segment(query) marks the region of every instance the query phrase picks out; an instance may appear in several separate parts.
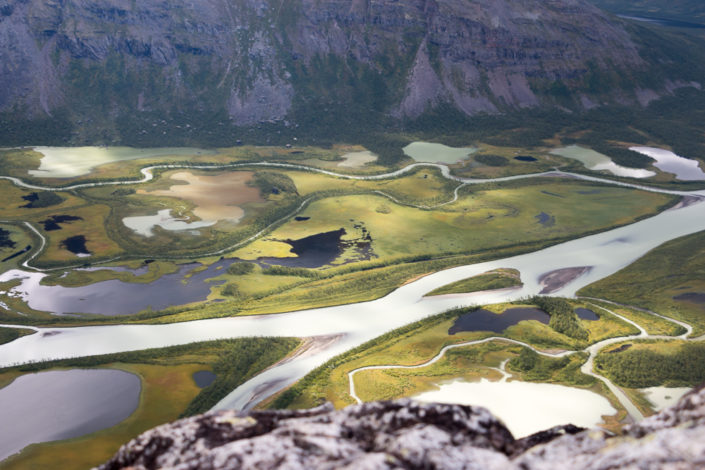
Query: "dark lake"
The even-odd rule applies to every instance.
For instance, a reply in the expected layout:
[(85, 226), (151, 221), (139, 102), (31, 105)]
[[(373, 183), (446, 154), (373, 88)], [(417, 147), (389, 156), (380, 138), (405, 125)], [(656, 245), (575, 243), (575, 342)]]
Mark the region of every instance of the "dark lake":
[(488, 331), (499, 333), (503, 331), (507, 328), (524, 320), (536, 320), (547, 325), (550, 320), (550, 316), (544, 311), (538, 308), (520, 307), (508, 309), (501, 314), (496, 314), (484, 309), (480, 309), (473, 312), (466, 313), (457, 318), (455, 322), (447, 332), (451, 335), (464, 331)]
[(193, 374), (193, 379), (196, 384), (199, 388), (205, 388), (211, 385), (215, 380), (217, 376), (211, 371), (205, 370), (201, 370), (203, 371), (198, 371)]
[(90, 255), (91, 253), (87, 250), (86, 245), (86, 240), (85, 236), (81, 235), (78, 235), (64, 239), (60, 244), (60, 246), (77, 255), (85, 254)]
[(519, 161), (526, 162), (534, 162), (538, 160), (534, 157), (530, 156), (518, 156), (514, 157), (514, 159)]
[(596, 321), (600, 319), (600, 316), (588, 308), (576, 308), (575, 313), (580, 319), (585, 320)]
[(593, 311), (589, 309), (583, 308), (578, 308), (574, 310), (576, 311), (575, 312), (580, 319), (582, 319), (592, 321), (596, 321), (600, 319), (600, 317)]
[(84, 435), (114, 426), (130, 416), (137, 409), (141, 388), (140, 379), (135, 375), (124, 371), (107, 369), (75, 369), (64, 371), (51, 371), (21, 376), (0, 391), (0, 460), (14, 454), (29, 444), (67, 439)]
[(44, 231), (49, 231), (60, 230), (61, 228), (60, 224), (73, 221), (83, 220), (80, 216), (62, 215), (54, 215), (40, 222), (44, 225)]
[(197, 263), (182, 265), (176, 273), (168, 274), (150, 283), (130, 283), (117, 280), (110, 280), (79, 287), (44, 286), (40, 285), (32, 289), (29, 305), (33, 308), (58, 314), (75, 313), (85, 313), (103, 315), (123, 315), (136, 313), (151, 307), (152, 310), (162, 310), (168, 307), (206, 300), (212, 286), (219, 285), (222, 281), (206, 282), (206, 280), (223, 274), (219, 267), (226, 268), (233, 260), (220, 260), (201, 272), (192, 272), (201, 265)]
[(340, 257), (346, 249), (352, 248), (351, 260), (358, 261), (370, 259), (374, 255), (372, 248), (372, 237), (363, 225), (355, 225), (355, 228), (361, 230), (361, 237), (353, 240), (343, 240), (342, 237), (348, 232), (343, 228), (333, 231), (320, 233), (296, 240), (289, 239), (279, 240), (292, 246), (291, 251), (297, 255), (296, 257), (261, 257), (256, 261), (262, 266), (273, 265), (302, 268), (316, 268), (330, 264)]

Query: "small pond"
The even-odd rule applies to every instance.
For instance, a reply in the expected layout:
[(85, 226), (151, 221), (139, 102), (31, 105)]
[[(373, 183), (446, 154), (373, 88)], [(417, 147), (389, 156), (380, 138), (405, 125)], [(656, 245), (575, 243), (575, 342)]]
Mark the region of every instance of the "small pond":
[(577, 315), (580, 319), (591, 321), (598, 321), (600, 318), (595, 312), (589, 309), (585, 308), (578, 308), (574, 310)]
[(517, 439), (558, 425), (569, 424), (590, 428), (594, 427), (602, 421), (602, 415), (612, 415), (616, 412), (607, 399), (593, 392), (565, 386), (514, 381), (510, 382), (491, 382), (484, 379), (479, 382), (471, 382), (457, 381), (440, 385), (439, 390), (423, 393), (412, 398), (426, 402), (453, 403), (486, 407), (496, 416), (502, 420)]
[(44, 225), (44, 231), (53, 231), (61, 229), (61, 224), (74, 221), (83, 220), (80, 216), (62, 215), (53, 215), (46, 219), (38, 222)]
[(466, 159), (479, 149), (473, 147), (463, 148), (453, 148), (442, 144), (425, 142), (414, 142), (403, 148), (404, 154), (419, 162), (442, 163), (453, 164)]
[(203, 371), (198, 371), (193, 374), (193, 379), (196, 384), (199, 388), (205, 388), (211, 385), (217, 378), (216, 374), (211, 371), (207, 370), (201, 370)]
[(525, 162), (536, 162), (537, 160), (537, 158), (530, 156), (525, 156), (522, 155), (514, 157), (515, 160)]
[(673, 297), (674, 300), (690, 302), (700, 304), (705, 304), (705, 293), (699, 292), (690, 292), (688, 293), (684, 293)]
[(595, 151), (575, 145), (571, 145), (566, 147), (555, 149), (550, 152), (552, 154), (579, 161), (588, 169), (595, 171), (605, 170), (617, 176), (636, 178), (648, 178), (656, 175), (656, 173), (650, 170), (630, 168), (621, 166), (613, 162), (611, 158)]
[(547, 325), (550, 320), (550, 316), (544, 311), (538, 308), (522, 307), (508, 309), (501, 314), (497, 314), (484, 309), (480, 309), (473, 312), (466, 313), (457, 318), (447, 333), (451, 335), (464, 331), (491, 331), (497, 333), (504, 331), (507, 328), (524, 320), (536, 320)]
[(543, 212), (542, 212), (534, 217), (536, 218), (538, 223), (544, 227), (548, 228), (554, 226), (555, 224), (555, 216), (553, 216), (547, 213)]
[(77, 235), (64, 239), (60, 244), (60, 246), (73, 253), (80, 257), (90, 256), (91, 252), (87, 249), (86, 244), (87, 241), (84, 235)]
[(114, 426), (130, 416), (137, 409), (141, 388), (140, 380), (136, 375), (119, 370), (101, 369), (75, 369), (63, 371), (51, 371), (21, 376), (0, 391), (0, 460), (18, 452), (29, 444), (67, 439), (85, 435)]

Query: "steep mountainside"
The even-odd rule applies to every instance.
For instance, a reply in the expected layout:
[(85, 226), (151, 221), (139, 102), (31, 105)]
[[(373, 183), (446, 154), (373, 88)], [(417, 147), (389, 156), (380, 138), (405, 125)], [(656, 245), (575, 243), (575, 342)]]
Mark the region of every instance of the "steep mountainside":
[(13, 122), (24, 119), (39, 120), (58, 116), (75, 124), (88, 140), (117, 138), (149, 132), (162, 120), (182, 124), (185, 131), (202, 121), (248, 126), (271, 120), (304, 125), (340, 120), (341, 125), (413, 118), (441, 106), (470, 115), (541, 106), (583, 110), (607, 103), (643, 105), (682, 86), (700, 86), (690, 66), (679, 63), (650, 43), (645, 47), (640, 35), (623, 23), (582, 0), (233, 0), (146, 0), (135, 2), (112, 0), (0, 0), (0, 115)]

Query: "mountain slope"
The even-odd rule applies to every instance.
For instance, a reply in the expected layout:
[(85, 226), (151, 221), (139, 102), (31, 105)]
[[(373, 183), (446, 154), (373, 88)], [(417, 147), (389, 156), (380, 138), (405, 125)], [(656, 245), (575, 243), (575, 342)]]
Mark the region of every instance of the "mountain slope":
[(643, 105), (680, 87), (700, 85), (674, 67), (665, 67), (671, 59), (650, 47), (646, 56), (639, 36), (625, 24), (581, 0), (351, 0), (206, 0), (196, 3), (185, 0), (145, 0), (138, 2), (70, 0), (0, 0), (0, 112), (13, 122), (59, 116), (81, 130), (83, 140), (99, 140), (149, 132), (162, 121), (179, 122), (185, 129), (204, 121), (249, 126), (272, 121), (309, 126), (333, 122), (346, 126), (419, 117), (432, 109), (449, 108), (468, 116), (535, 107), (556, 107), (578, 111), (612, 103)]

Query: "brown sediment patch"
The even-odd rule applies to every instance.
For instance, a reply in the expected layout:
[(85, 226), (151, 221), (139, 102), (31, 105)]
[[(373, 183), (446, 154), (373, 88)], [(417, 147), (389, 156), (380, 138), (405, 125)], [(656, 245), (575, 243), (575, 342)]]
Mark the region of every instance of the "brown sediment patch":
[(544, 287), (539, 294), (548, 294), (553, 293), (580, 276), (590, 271), (593, 267), (586, 266), (578, 267), (566, 268), (553, 271), (543, 274), (539, 279), (539, 283)]
[(204, 221), (214, 221), (225, 220), (237, 223), (244, 215), (244, 210), (240, 205), (253, 202), (264, 202), (258, 188), (247, 185), (253, 176), (253, 172), (240, 171), (223, 173), (216, 175), (197, 175), (187, 171), (182, 171), (170, 175), (172, 180), (183, 181), (189, 184), (172, 186), (167, 190), (158, 190), (152, 191), (138, 190), (137, 194), (172, 197), (192, 202), (196, 207), (192, 213)]
[(704, 198), (700, 196), (684, 196), (680, 201), (668, 210), (675, 210), (691, 206), (692, 205), (703, 201)]

